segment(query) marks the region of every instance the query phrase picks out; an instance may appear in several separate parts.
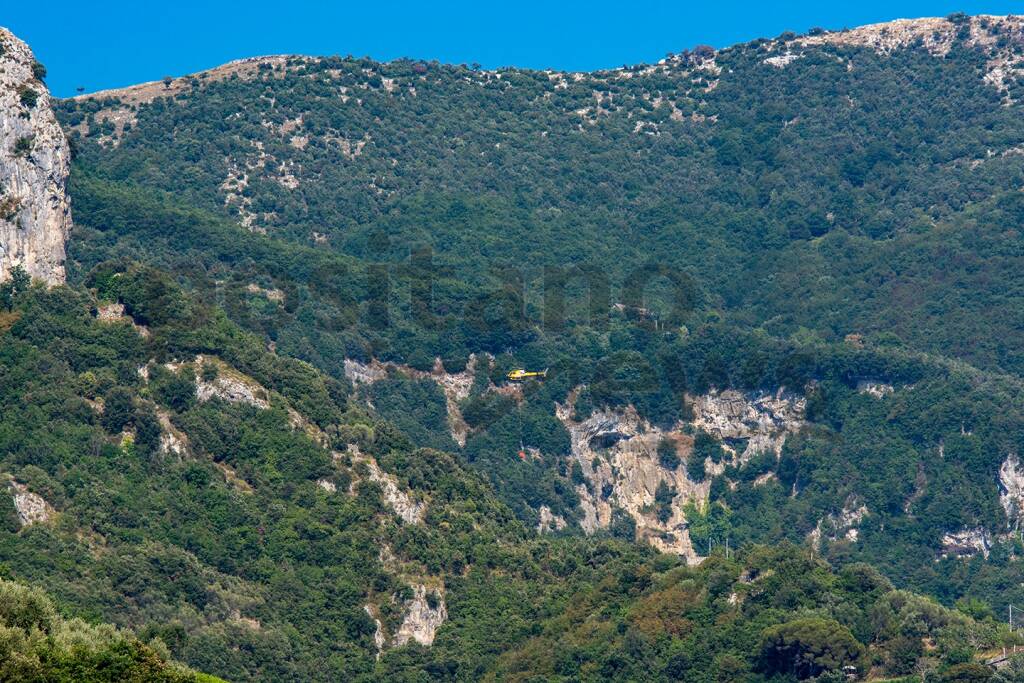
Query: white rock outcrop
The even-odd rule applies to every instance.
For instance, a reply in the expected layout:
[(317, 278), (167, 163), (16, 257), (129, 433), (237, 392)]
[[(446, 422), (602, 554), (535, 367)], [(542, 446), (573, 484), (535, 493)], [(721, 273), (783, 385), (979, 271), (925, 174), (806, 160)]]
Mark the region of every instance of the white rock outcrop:
[(379, 618), (375, 606), (368, 604), (364, 606), (364, 610), (375, 623), (374, 642), (377, 651), (375, 659), (379, 659), (386, 642), (382, 623)]
[(53, 517), (54, 509), (39, 495), (29, 491), (26, 486), (13, 480), (8, 480), (8, 490), (12, 497), (14, 506), (21, 526), (26, 527), (34, 524), (47, 522)]
[(942, 539), (943, 557), (970, 557), (980, 552), (987, 559), (992, 545), (992, 538), (988, 531), (980, 526), (976, 528), (964, 529), (946, 533)]
[[(426, 514), (427, 502), (418, 501), (408, 492), (401, 489), (395, 477), (381, 469), (374, 458), (361, 452), (354, 444), (350, 444), (348, 450), (353, 463), (363, 462), (367, 469), (367, 478), (381, 487), (384, 500), (403, 521), (409, 524), (418, 524), (422, 522)], [(358, 479), (354, 477), (350, 486), (350, 493), (354, 494)], [(333, 457), (337, 461), (344, 457), (342, 453), (334, 452)]]
[[(448, 617), (444, 599), (444, 592), (442, 588), (430, 588), (425, 585), (413, 585), (414, 594), (413, 598), (406, 602), (403, 621), (394, 636), (393, 645), (398, 647), (413, 641), (425, 646), (431, 646), (435, 638), (437, 630)], [(428, 592), (432, 594), (435, 606), (431, 607), (428, 598)]]
[(125, 311), (125, 306), (119, 302), (102, 304), (97, 307), (96, 312), (96, 319), (105, 323), (110, 323), (127, 322), (142, 336), (146, 338), (150, 337), (150, 331), (146, 326), (137, 324)]
[(102, 322), (113, 322), (120, 321), (125, 319), (125, 309), (124, 304), (115, 301), (114, 303), (104, 304), (97, 307), (96, 319)]
[(158, 408), (157, 415), (161, 428), (161, 433), (158, 450), (161, 455), (168, 455), (180, 458), (186, 457), (189, 453), (188, 440), (187, 436), (173, 425), (170, 414), (164, 410)]
[(863, 380), (858, 382), (857, 387), (858, 393), (868, 395), (878, 399), (881, 399), (895, 392), (895, 387), (891, 384), (870, 380)]
[(804, 55), (787, 52), (783, 54), (770, 57), (764, 59), (763, 63), (779, 68), (784, 68), (789, 64), (801, 58)]
[(560, 531), (566, 528), (567, 524), (565, 520), (562, 516), (554, 514), (547, 505), (541, 505), (538, 511), (539, 515), (539, 521), (536, 528), (538, 534), (551, 533), (555, 531)]
[(855, 496), (851, 495), (847, 498), (842, 509), (837, 513), (832, 513), (821, 519), (814, 530), (808, 536), (810, 542), (816, 549), (820, 550), (824, 541), (835, 542), (841, 540), (856, 542), (859, 535), (857, 526), (868, 514), (868, 508)]
[(343, 362), (345, 375), (354, 385), (363, 384), (371, 384), (387, 377), (387, 366), (375, 361), (365, 364), (358, 361), (346, 358)]
[[(255, 381), (220, 364), (218, 368), (218, 374), (213, 380), (206, 380), (199, 376), (196, 380), (197, 397), (201, 402), (216, 398), (235, 403), (244, 403), (262, 410), (269, 409), (268, 392)], [(197, 356), (197, 363), (202, 366), (204, 361), (203, 356)], [(205, 362), (213, 362), (207, 359)]]
[(52, 110), (49, 92), (34, 72), (36, 61), (29, 47), (6, 29), (0, 28), (0, 281), (8, 279), (12, 268), (19, 264), (33, 277), (51, 284), (62, 283), (65, 279), (65, 243), (71, 223), (70, 203), (65, 189), (70, 167), (70, 154), (67, 140)]
[[(197, 355), (192, 361), (164, 363), (164, 367), (172, 372), (178, 372), (190, 362), (194, 362), (195, 368), (199, 371), (195, 374), (196, 396), (199, 401), (204, 402), (216, 398), (233, 403), (244, 403), (265, 411), (270, 408), (269, 392), (256, 380), (242, 373), (220, 360), (211, 356)], [(204, 379), (202, 371), (205, 366), (211, 366), (217, 370), (216, 376), (211, 379)], [(149, 381), (149, 366), (142, 366), (138, 371), (141, 377)], [(297, 421), (293, 416), (293, 426), (297, 428), (304, 426), (304, 419), (300, 415)]]
[(1021, 531), (1021, 519), (1024, 512), (1024, 469), (1016, 453), (1010, 453), (1002, 464), (999, 471), (1000, 497), (1001, 504), (1006, 514), (1009, 529), (1016, 531)]
[[(694, 482), (687, 477), (685, 462), (693, 453), (694, 438), (679, 424), (668, 430), (659, 429), (640, 417), (632, 405), (623, 410), (596, 410), (582, 422), (573, 419), (576, 398), (581, 388), (571, 391), (566, 404), (556, 406), (556, 414), (570, 434), (572, 457), (586, 481), (576, 486), (582, 515), (580, 524), (587, 534), (609, 526), (615, 509), (627, 514), (635, 523), (637, 540), (645, 542), (664, 552), (682, 555), (691, 563), (702, 560), (693, 546), (683, 508), (689, 501), (703, 507), (708, 496), (711, 481)], [(762, 452), (780, 453), (787, 434), (797, 432), (804, 424), (805, 399), (781, 391), (774, 394), (746, 394), (736, 391), (723, 391), (690, 398), (694, 408), (694, 426), (722, 440), (723, 447), (739, 465)], [(669, 441), (680, 457), (680, 464), (672, 470), (661, 464), (657, 449), (663, 440)], [(655, 501), (659, 488), (670, 493), (668, 503)]]
[(694, 426), (721, 440), (724, 448), (736, 457), (738, 464), (745, 464), (755, 455), (766, 452), (773, 452), (779, 457), (787, 435), (800, 431), (805, 424), (806, 399), (781, 389), (774, 393), (746, 394), (737, 390), (710, 391), (706, 394), (693, 397), (692, 401)]

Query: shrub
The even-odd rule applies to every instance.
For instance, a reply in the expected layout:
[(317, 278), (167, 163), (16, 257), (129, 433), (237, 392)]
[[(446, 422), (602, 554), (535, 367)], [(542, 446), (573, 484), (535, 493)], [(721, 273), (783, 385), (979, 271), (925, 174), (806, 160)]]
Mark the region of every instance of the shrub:
[(673, 487), (669, 486), (664, 480), (659, 483), (655, 493), (655, 502), (658, 521), (664, 524), (671, 518), (672, 512), (672, 502), (676, 493)]
[(705, 466), (705, 458), (700, 456), (696, 450), (688, 457), (687, 464), (687, 475), (690, 480), (699, 483), (703, 481), (706, 475)]
[(218, 366), (214, 363), (209, 362), (203, 364), (201, 369), (200, 376), (204, 382), (212, 382), (216, 380), (219, 374)]
[(196, 386), (193, 372), (190, 367), (185, 367), (176, 372), (171, 372), (161, 366), (155, 366), (151, 372), (150, 385), (154, 395), (161, 403), (178, 412), (184, 412), (194, 405), (196, 398)]
[(35, 107), (38, 101), (39, 93), (28, 85), (23, 85), (18, 88), (19, 99), (22, 105), (29, 109), (31, 109)]
[(105, 429), (112, 434), (120, 433), (125, 427), (133, 422), (135, 410), (133, 397), (131, 391), (126, 388), (118, 386), (111, 389), (104, 398), (104, 407), (101, 421)]
[(661, 466), (668, 470), (673, 471), (678, 467), (681, 462), (674, 443), (670, 439), (663, 438), (658, 445), (658, 455)]
[(151, 410), (140, 410), (135, 416), (134, 421), (136, 432), (136, 444), (142, 454), (147, 455), (154, 453), (158, 449), (162, 430), (159, 420)]
[(26, 157), (32, 152), (34, 136), (23, 136), (18, 138), (17, 138), (13, 147), (13, 154), (17, 157)]

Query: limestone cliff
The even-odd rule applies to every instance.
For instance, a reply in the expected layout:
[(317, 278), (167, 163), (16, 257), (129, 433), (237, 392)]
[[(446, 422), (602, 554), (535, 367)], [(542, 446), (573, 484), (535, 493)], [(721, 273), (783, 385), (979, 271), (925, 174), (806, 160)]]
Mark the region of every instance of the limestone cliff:
[(436, 382), (442, 390), (445, 396), (449, 430), (452, 438), (460, 447), (464, 447), (469, 433), (469, 428), (462, 416), (459, 404), (468, 397), (473, 384), (478, 362), (491, 363), (491, 358), (471, 355), (464, 371), (457, 373), (450, 373), (446, 371), (440, 358), (435, 359), (435, 363), (431, 372), (421, 371), (408, 366), (374, 360), (367, 365), (351, 359), (344, 359), (344, 371), (346, 376), (354, 385), (369, 384), (386, 379), (389, 375), (389, 371), (396, 371), (405, 376), (415, 379), (426, 379)]
[(734, 456), (739, 464), (744, 464), (754, 455), (770, 451), (780, 455), (787, 434), (797, 432), (803, 427), (806, 401), (803, 397), (791, 395), (781, 389), (774, 394), (764, 393), (749, 395), (734, 390), (712, 391), (705, 395), (693, 397), (694, 426), (722, 440), (724, 448)]
[(44, 523), (50, 520), (54, 513), (53, 509), (46, 500), (37, 494), (30, 491), (26, 485), (17, 482), (9, 478), (7, 485), (8, 491), (12, 497), (19, 523), (23, 527), (38, 523)]
[[(368, 480), (377, 484), (381, 487), (384, 500), (403, 521), (408, 524), (418, 524), (422, 522), (427, 510), (427, 503), (417, 499), (408, 491), (401, 489), (395, 476), (382, 470), (373, 457), (363, 454), (355, 444), (349, 444), (348, 449), (348, 454), (353, 464), (360, 463), (365, 466)], [(355, 472), (350, 488), (350, 494), (355, 494), (360, 478)], [(345, 455), (334, 450), (333, 457), (335, 462), (339, 463), (345, 459)]]
[(12, 268), (19, 264), (32, 276), (52, 284), (64, 282), (65, 243), (71, 221), (70, 206), (66, 191), (70, 160), (68, 143), (51, 109), (48, 90), (41, 80), (43, 72), (27, 45), (5, 29), (0, 28), (0, 281), (8, 279)]
[(982, 527), (976, 527), (947, 532), (942, 538), (943, 557), (952, 557), (965, 558), (980, 553), (987, 559), (993, 542), (991, 534)]
[(830, 514), (820, 519), (815, 529), (811, 531), (808, 538), (812, 545), (820, 551), (824, 541), (833, 542), (844, 540), (850, 542), (857, 542), (859, 535), (858, 525), (869, 513), (868, 509), (855, 495), (851, 495), (846, 500), (841, 510)]
[(421, 645), (428, 646), (432, 645), (438, 628), (444, 623), (448, 616), (444, 598), (443, 588), (431, 590), (428, 586), (420, 584), (413, 586), (413, 597), (406, 603), (403, 621), (394, 637), (394, 646), (399, 647), (411, 641), (415, 641)]
[[(689, 479), (683, 463), (693, 455), (694, 440), (683, 423), (664, 431), (643, 419), (631, 405), (624, 410), (598, 409), (581, 422), (573, 419), (579, 388), (569, 394), (566, 404), (557, 406), (556, 413), (570, 435), (572, 456), (584, 479), (577, 487), (582, 515), (580, 524), (587, 534), (609, 526), (616, 509), (627, 515), (635, 522), (637, 540), (646, 542), (662, 551), (682, 555), (692, 562), (701, 560), (691, 540), (684, 507), (688, 501), (702, 507), (708, 498), (710, 480), (695, 482)], [(693, 427), (700, 428), (723, 440), (723, 447), (737, 465), (742, 465), (755, 455), (768, 452), (779, 454), (787, 435), (799, 431), (804, 425), (805, 398), (779, 390), (776, 394), (715, 391), (690, 398), (694, 409)], [(669, 441), (680, 457), (680, 464), (669, 470), (659, 461), (658, 446), (664, 440)], [(665, 488), (672, 496), (667, 508), (659, 509), (656, 499), (659, 488)]]
[(1002, 464), (999, 471), (1000, 501), (1005, 512), (1009, 528), (1014, 531), (1021, 531), (1021, 518), (1024, 511), (1024, 470), (1016, 453), (1010, 453)]

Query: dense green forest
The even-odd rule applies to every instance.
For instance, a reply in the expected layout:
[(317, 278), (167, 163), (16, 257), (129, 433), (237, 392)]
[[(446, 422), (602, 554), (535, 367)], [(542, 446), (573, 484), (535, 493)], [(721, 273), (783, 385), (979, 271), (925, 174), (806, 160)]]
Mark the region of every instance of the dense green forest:
[[(381, 63), (355, 58), (299, 59), (261, 64), (249, 75), (183, 77), (166, 96), (140, 103), (94, 98), (65, 101), (60, 113), (75, 142), (79, 169), (110, 183), (164, 190), (186, 205), (237, 219), (280, 239), (390, 265), (395, 281), (418, 266), (410, 255), (429, 248), (441, 273), (433, 292), (438, 325), (395, 326), (386, 351), (403, 358), (518, 346), (522, 337), (465, 327), (467, 303), (496, 284), (523, 280), (533, 322), (541, 318), (537, 298), (547, 268), (593, 267), (609, 281), (615, 301), (628, 276), (651, 262), (694, 279), (706, 309), (777, 336), (812, 335), (828, 342), (852, 333), (897, 339), (913, 348), (968, 360), (984, 368), (1021, 371), (1018, 237), (1024, 157), (1014, 151), (1024, 138), (1018, 107), (984, 78), (995, 47), (955, 32), (942, 58), (913, 45), (886, 53), (848, 44), (802, 45), (793, 36), (757, 41), (712, 53), (698, 50), (618, 71), (572, 74), (505, 69), (494, 72), (408, 60)], [(1023, 50), (1018, 23), (976, 25), (1013, 59)], [(765, 61), (788, 51), (800, 55), (782, 69)], [(257, 260), (255, 273), (288, 281)], [(78, 209), (77, 219), (94, 226), (93, 212)], [(119, 112), (132, 122), (117, 126), (106, 117)], [(653, 307), (666, 306), (652, 290)]]
[[(749, 547), (736, 557), (714, 556), (696, 569), (624, 539), (536, 538), (458, 457), (418, 446), (398, 427), (372, 417), (345, 385), (304, 365), (267, 352), (258, 340), (151, 268), (108, 264), (91, 272), (88, 289), (11, 288), (10, 309), (3, 318), (2, 468), (53, 506), (52, 518), (22, 527), (10, 506), (0, 538), (5, 573), (45, 586), (75, 613), (127, 626), (191, 666), (234, 680), (295, 678), (416, 680), (526, 677), (703, 680), (714, 670), (719, 677), (771, 676), (788, 658), (780, 642), (815, 653), (800, 678), (844, 666), (902, 674), (919, 667), (944, 672), (969, 664), (976, 652), (1017, 642), (983, 601), (962, 600), (955, 611), (893, 588), (877, 571), (852, 561), (838, 572), (801, 546)], [(449, 617), (430, 649), (414, 644), (391, 650), (375, 662), (374, 625), (362, 605), (377, 604), (381, 620), (394, 630), (410, 585), (427, 577), (442, 581)], [(331, 459), (330, 445), (356, 442), (430, 506), (423, 524), (408, 523), (393, 513), (359, 462)], [(196, 387), (223, 377), (258, 381), (265, 408), (216, 396), (200, 400)], [(117, 655), (120, 666), (155, 666), (143, 645)], [(129, 319), (98, 319), (95, 313), (113, 298), (124, 302)], [(164, 415), (187, 446), (179, 452), (164, 447)], [(62, 666), (59, 656), (38, 654), (39, 666)], [(13, 587), (12, 604), (40, 598)], [(296, 427), (288, 408), (310, 417)], [(317, 481), (332, 481), (337, 492), (327, 490)]]
[(203, 674), (196, 674), (181, 666), (168, 661), (159, 640), (146, 645), (132, 634), (107, 625), (92, 625), (80, 619), (67, 619), (60, 615), (52, 601), (44, 592), (14, 582), (0, 580), (0, 629), (4, 642), (0, 650), (0, 678), (11, 681), (158, 681), (162, 683), (215, 683), (219, 680)]
[[(47, 590), (77, 629), (125, 628), (110, 653), (89, 643), (88, 656), (187, 678), (170, 660), (230, 680), (682, 680), (698, 682), (873, 679), (986, 680), (992, 672), (977, 661), (1019, 641), (1003, 623), (1008, 605), (1024, 605), (1024, 469), (1024, 299), (1021, 291), (1024, 137), (1015, 64), (1024, 54), (1022, 22), (953, 16), (884, 50), (843, 34), (785, 35), (718, 50), (698, 46), (656, 64), (577, 74), (342, 57), (261, 59), (158, 84), (55, 103), (73, 149), (68, 285), (47, 289), (18, 275), (0, 288), (0, 467), (11, 495), (0, 499), (0, 567), (4, 577)], [(66, 676), (63, 625), (52, 609), (9, 640), (41, 680)], [(512, 385), (505, 374), (512, 368), (549, 369), (545, 380)], [(25, 495), (43, 511), (26, 520)]]

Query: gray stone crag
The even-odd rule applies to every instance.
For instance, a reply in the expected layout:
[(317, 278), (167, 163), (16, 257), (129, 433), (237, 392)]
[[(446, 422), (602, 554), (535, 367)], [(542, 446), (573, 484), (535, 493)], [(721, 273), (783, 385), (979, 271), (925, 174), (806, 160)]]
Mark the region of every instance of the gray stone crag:
[(8, 279), (14, 266), (21, 266), (33, 277), (52, 285), (65, 282), (65, 243), (71, 223), (70, 203), (65, 190), (70, 167), (70, 153), (66, 138), (53, 113), (48, 89), (37, 77), (35, 58), (28, 46), (6, 29), (0, 28), (0, 281)]

